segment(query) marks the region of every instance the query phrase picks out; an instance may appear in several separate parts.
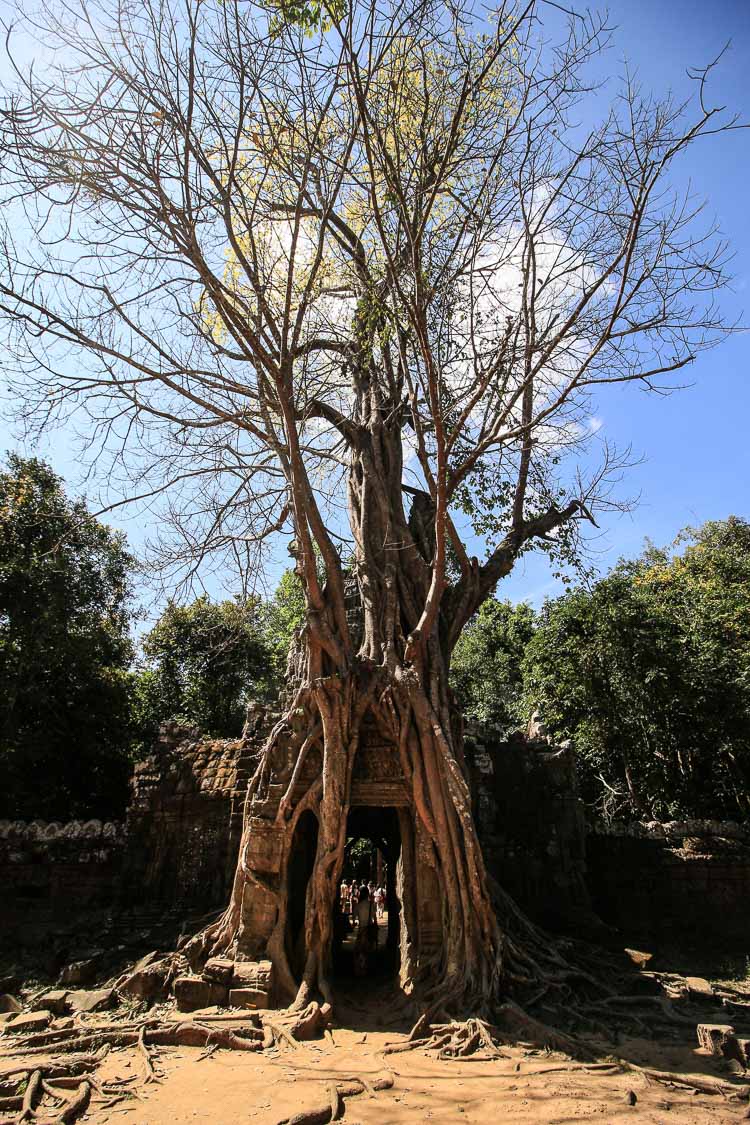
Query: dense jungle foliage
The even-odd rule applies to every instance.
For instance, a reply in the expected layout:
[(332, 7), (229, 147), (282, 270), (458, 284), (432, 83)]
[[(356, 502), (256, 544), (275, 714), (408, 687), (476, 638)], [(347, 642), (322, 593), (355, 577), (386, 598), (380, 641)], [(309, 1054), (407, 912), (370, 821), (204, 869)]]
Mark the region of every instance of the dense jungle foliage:
[(468, 718), (493, 721), (505, 732), (526, 722), (531, 712), (538, 709), (552, 737), (573, 739), (577, 753), (583, 796), (592, 812), (605, 818), (746, 817), (750, 787), (750, 524), (734, 516), (684, 531), (668, 550), (650, 546), (638, 559), (620, 562), (605, 578), (548, 601), (536, 615), (528, 607), (489, 602), (465, 631), (454, 659), (454, 683)]
[(130, 630), (133, 610), (130, 584), (134, 563), (125, 546), (124, 537), (93, 518), (82, 501), (67, 498), (60, 480), (44, 462), (10, 455), (0, 481), (0, 817), (51, 818), (92, 815), (108, 816), (121, 812), (127, 797), (131, 717), (130, 668), (134, 654)]
[[(250, 700), (272, 701), (283, 682), (289, 643), (304, 610), (301, 590), (292, 570), (283, 575), (273, 598), (215, 601), (204, 595), (186, 606), (170, 602), (137, 646), (133, 639), (137, 615), (132, 589), (135, 564), (122, 536), (93, 517), (82, 500), (68, 497), (61, 479), (42, 461), (9, 455), (0, 486), (0, 817), (55, 818), (122, 815), (133, 760), (147, 752), (162, 720), (176, 719), (220, 738), (239, 735)], [(591, 814), (605, 818), (746, 817), (750, 790), (750, 523), (732, 517), (684, 531), (669, 548), (648, 547), (638, 559), (620, 562), (606, 577), (547, 601), (540, 611), (496, 599), (485, 603), (463, 633), (452, 663), (452, 684), (468, 720), (491, 724), (501, 736), (523, 725), (538, 710), (554, 739), (572, 738), (577, 751), (582, 792)]]

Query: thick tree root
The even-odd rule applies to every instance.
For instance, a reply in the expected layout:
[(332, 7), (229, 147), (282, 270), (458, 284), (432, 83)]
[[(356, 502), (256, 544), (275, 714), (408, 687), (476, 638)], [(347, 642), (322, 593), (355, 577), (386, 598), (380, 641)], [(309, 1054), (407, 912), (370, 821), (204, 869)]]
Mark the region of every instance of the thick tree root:
[(157, 1075), (154, 1068), (151, 1056), (145, 1041), (145, 1027), (142, 1027), (139, 1033), (138, 1040), (138, 1047), (139, 1053), (144, 1060), (145, 1068), (145, 1082), (146, 1084), (160, 1080)]
[(744, 1084), (736, 1084), (711, 1078), (704, 1078), (634, 1066), (630, 1064), (625, 1064), (628, 1068), (644, 1075), (646, 1079), (663, 1084), (684, 1087), (702, 1093), (712, 1095), (719, 1095), (737, 1101), (750, 1101), (750, 1085)]
[[(110, 1048), (134, 1047), (143, 1061), (143, 1085), (160, 1081), (150, 1047), (184, 1046), (202, 1048), (205, 1055), (219, 1049), (255, 1052), (281, 1044), (297, 1050), (303, 1040), (321, 1036), (330, 1019), (330, 1007), (313, 1002), (301, 1011), (277, 1013), (273, 1019), (249, 1012), (242, 1026), (210, 1026), (188, 1019), (178, 1024), (149, 1020), (136, 1023), (113, 1023), (96, 1026), (77, 1026), (53, 1033), (40, 1033), (12, 1039), (7, 1044), (6, 1053), (34, 1059), (56, 1052), (77, 1052), (69, 1057), (28, 1064), (12, 1064), (0, 1073), (0, 1111), (20, 1110), (20, 1114), (12, 1119), (12, 1125), (29, 1125), (40, 1120), (36, 1106), (43, 1093), (64, 1101), (64, 1095), (47, 1084), (56, 1080), (72, 1084), (75, 1094), (53, 1120), (69, 1125), (84, 1112), (93, 1088), (111, 1102), (132, 1095), (132, 1091), (123, 1092), (120, 1084), (109, 1084), (107, 1089), (98, 1087), (92, 1076)], [(22, 1080), (26, 1082), (25, 1092), (21, 1095), (17, 1087)], [(80, 1054), (81, 1050), (98, 1054)]]
[(495, 1024), (472, 1016), (464, 1021), (453, 1021), (446, 1023), (432, 1023), (425, 1013), (414, 1026), (406, 1043), (388, 1044), (382, 1053), (387, 1054), (402, 1052), (413, 1049), (437, 1050), (442, 1059), (463, 1059), (480, 1050), (487, 1057), (509, 1057), (499, 1048), (503, 1045), (520, 1043), (540, 1048), (559, 1051), (571, 1057), (594, 1061), (598, 1053), (588, 1042), (553, 1028), (529, 1015), (517, 1005), (509, 1001), (498, 1007)]
[[(67, 1078), (87, 1073), (95, 1070), (102, 1063), (102, 1057), (94, 1055), (82, 1055), (61, 1059), (53, 1059), (38, 1066), (47, 1079)], [(9, 1079), (15, 1079), (15, 1086), (23, 1079), (27, 1079), (30, 1074), (38, 1068), (34, 1065), (26, 1066), (15, 1063), (0, 1070), (0, 1085), (4, 1092), (10, 1083)]]
[(41, 1070), (35, 1070), (29, 1078), (26, 1090), (23, 1096), (22, 1109), (18, 1119), (18, 1125), (23, 1125), (23, 1123), (31, 1120), (35, 1115), (35, 1109), (42, 1096), (42, 1074)]
[[(125, 1047), (134, 1046), (147, 1054), (146, 1045), (207, 1047), (214, 1045), (234, 1050), (260, 1050), (263, 1045), (263, 1032), (255, 1027), (236, 1029), (209, 1027), (190, 1021), (177, 1025), (169, 1024), (142, 1026), (135, 1028), (125, 1025), (116, 1031), (92, 1031), (87, 1034), (81, 1030), (70, 1030), (67, 1040), (58, 1040), (54, 1045), (56, 1051), (71, 1051), (97, 1049), (103, 1046)], [(8, 1049), (8, 1054), (26, 1057), (48, 1054), (48, 1047), (38, 1045), (30, 1036), (27, 1041), (15, 1042)], [(149, 1055), (148, 1066), (153, 1070)]]
[[(429, 1036), (411, 1038), (405, 1043), (387, 1045), (382, 1054), (395, 1053), (417, 1048), (439, 1051), (439, 1057), (444, 1059), (468, 1057), (477, 1051), (482, 1051), (491, 1058), (509, 1057), (497, 1047), (497, 1030), (484, 1021), (477, 1018), (471, 1018), (463, 1022), (456, 1022), (428, 1025), (431, 1032)], [(413, 1030), (418, 1032), (425, 1029), (425, 1025), (421, 1019)]]
[(60, 1113), (54, 1119), (54, 1125), (71, 1125), (87, 1110), (90, 1100), (92, 1087), (90, 1082), (84, 1080), (81, 1084), (76, 1094), (67, 1103)]
[[(16, 1108), (21, 1111), (12, 1118), (0, 1118), (0, 1125), (73, 1125), (87, 1110), (95, 1084), (88, 1078), (75, 1080), (73, 1097), (68, 1098), (43, 1078), (44, 1074), (52, 1071), (57, 1072), (60, 1068), (58, 1064), (35, 1068), (27, 1074), (25, 1091), (21, 1094), (2, 1098), (0, 1109), (7, 1110)], [(51, 1107), (42, 1104), (45, 1097), (49, 1098), (55, 1104)]]
[(343, 1116), (345, 1099), (367, 1093), (372, 1097), (375, 1092), (391, 1088), (394, 1083), (394, 1075), (386, 1074), (369, 1081), (358, 1077), (342, 1082), (330, 1082), (328, 1103), (319, 1107), (297, 1113), (293, 1117), (281, 1119), (277, 1125), (326, 1125), (330, 1122), (339, 1119)]

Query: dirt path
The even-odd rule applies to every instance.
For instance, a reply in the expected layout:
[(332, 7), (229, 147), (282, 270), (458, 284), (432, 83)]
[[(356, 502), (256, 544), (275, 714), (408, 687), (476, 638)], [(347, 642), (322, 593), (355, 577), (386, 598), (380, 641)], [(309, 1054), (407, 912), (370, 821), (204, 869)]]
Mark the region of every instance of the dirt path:
[[(134, 1080), (140, 1098), (103, 1109), (93, 1102), (83, 1120), (98, 1125), (191, 1125), (202, 1121), (214, 1125), (274, 1125), (302, 1110), (328, 1104), (328, 1083), (358, 1076), (371, 1080), (387, 1071), (395, 1077), (393, 1087), (368, 1098), (367, 1094), (347, 1100), (344, 1125), (413, 1125), (417, 1123), (483, 1125), (505, 1122), (521, 1125), (559, 1125), (590, 1120), (609, 1123), (632, 1121), (642, 1125), (722, 1125), (745, 1118), (746, 1105), (654, 1084), (635, 1073), (595, 1074), (559, 1058), (513, 1048), (506, 1059), (487, 1061), (443, 1062), (420, 1051), (383, 1056), (382, 1047), (403, 1037), (398, 1032), (337, 1027), (334, 1031), (335, 1045), (326, 1040), (252, 1055), (221, 1051), (200, 1060), (198, 1049), (160, 1049), (154, 1053), (161, 1081), (144, 1086)], [(654, 1066), (705, 1075), (711, 1071), (710, 1062), (686, 1048), (659, 1049), (652, 1043), (631, 1041), (626, 1045), (628, 1057)], [(98, 1073), (101, 1079), (143, 1077), (143, 1063), (135, 1050), (111, 1051)], [(636, 1105), (629, 1105), (629, 1090), (636, 1094)]]

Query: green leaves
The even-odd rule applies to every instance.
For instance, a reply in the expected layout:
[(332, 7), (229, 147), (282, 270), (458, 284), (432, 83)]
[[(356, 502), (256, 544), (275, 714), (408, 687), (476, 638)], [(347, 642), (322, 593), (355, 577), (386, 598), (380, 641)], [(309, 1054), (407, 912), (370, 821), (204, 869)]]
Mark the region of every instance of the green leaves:
[(479, 722), (492, 724), (505, 733), (519, 725), (523, 718), (523, 692), (521, 664), (526, 647), (532, 637), (535, 623), (535, 613), (526, 603), (514, 606), (507, 602), (491, 599), (484, 603), (462, 634), (454, 651), (451, 667), (451, 683), (466, 717)]
[(258, 600), (212, 602), (204, 595), (185, 607), (169, 603), (154, 627), (144, 639), (143, 650), (150, 665), (141, 671), (137, 690), (145, 737), (152, 736), (159, 721), (173, 719), (196, 725), (206, 734), (222, 737), (234, 737), (241, 733), (248, 701), (268, 699), (272, 691), (271, 678), (272, 657), (263, 628), (264, 623), (262, 607)]
[(669, 552), (650, 547), (639, 560), (624, 562), (589, 591), (578, 589), (545, 606), (539, 627), (526, 652), (523, 675), (528, 703), (540, 707), (551, 732), (575, 739), (586, 801), (601, 814), (651, 817), (747, 815), (750, 784), (750, 525), (734, 517), (683, 532)]
[(496, 725), (503, 734), (523, 724), (529, 713), (538, 708), (550, 733), (559, 740), (572, 737), (576, 748), (583, 797), (594, 815), (606, 818), (740, 817), (750, 811), (750, 523), (734, 517), (684, 531), (668, 551), (649, 547), (639, 559), (621, 562), (605, 579), (570, 590), (535, 614), (528, 606), (491, 600), (485, 604), (459, 640), (451, 671), (453, 688), (468, 718)]
[(342, 18), (346, 10), (346, 0), (295, 0), (270, 0), (264, 6), (272, 13), (270, 24), (272, 32), (279, 32), (285, 25), (299, 28), (309, 35), (318, 31), (325, 32), (333, 26), (333, 22)]
[(128, 667), (133, 653), (129, 635), (131, 558), (125, 549), (124, 538), (93, 518), (83, 501), (67, 498), (60, 478), (42, 461), (9, 455), (6, 472), (0, 473), (0, 682), (3, 688), (0, 698), (0, 817), (54, 817), (121, 815), (127, 798), (130, 724)]

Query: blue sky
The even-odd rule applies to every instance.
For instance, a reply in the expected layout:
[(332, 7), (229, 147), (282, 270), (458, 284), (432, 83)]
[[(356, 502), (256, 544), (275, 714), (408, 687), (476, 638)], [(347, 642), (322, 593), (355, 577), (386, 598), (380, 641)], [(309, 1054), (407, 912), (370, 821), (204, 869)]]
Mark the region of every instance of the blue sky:
[[(593, 544), (595, 564), (605, 570), (620, 557), (638, 553), (647, 537), (661, 545), (670, 542), (682, 527), (733, 514), (750, 518), (750, 333), (744, 331), (728, 337), (718, 348), (701, 356), (684, 377), (692, 385), (665, 398), (649, 395), (632, 386), (608, 390), (597, 410), (605, 434), (619, 445), (631, 444), (644, 463), (631, 470), (622, 492), (640, 496), (639, 504), (631, 514), (601, 517), (602, 532)], [(710, 83), (713, 101), (733, 108), (750, 122), (750, 0), (613, 0), (608, 6), (610, 24), (615, 27), (613, 45), (603, 62), (614, 80), (627, 60), (645, 87), (660, 95), (671, 89), (677, 96), (689, 95), (692, 87), (685, 68), (706, 65), (730, 39), (732, 43)], [(704, 140), (686, 153), (676, 171), (709, 201), (708, 214), (715, 215), (733, 250), (733, 291), (720, 295), (726, 321), (750, 322), (750, 130)], [(544, 558), (526, 556), (498, 591), (500, 595), (536, 603), (560, 590)]]
[[(594, 544), (596, 565), (605, 570), (620, 556), (638, 553), (646, 537), (664, 545), (684, 526), (736, 514), (750, 519), (750, 333), (742, 331), (725, 340), (720, 347), (701, 356), (685, 377), (693, 385), (668, 397), (651, 396), (633, 387), (609, 389), (596, 410), (606, 436), (619, 445), (631, 445), (644, 462), (631, 470), (623, 492), (641, 496), (633, 513), (603, 518), (601, 532)], [(692, 88), (685, 69), (709, 63), (730, 39), (732, 44), (712, 78), (711, 99), (735, 109), (750, 122), (750, 0), (611, 0), (608, 20), (615, 29), (613, 44), (603, 62), (603, 73), (617, 80), (626, 58), (646, 89), (688, 96)], [(715, 215), (734, 252), (734, 290), (720, 296), (726, 320), (750, 322), (750, 130), (708, 139), (693, 147), (680, 161), (680, 178), (691, 181), (696, 192), (709, 199), (709, 214)], [(498, 591), (501, 596), (538, 603), (559, 589), (544, 558), (526, 556)], [(35, 452), (47, 457), (74, 489), (82, 475), (70, 433), (51, 435)], [(108, 521), (122, 527), (137, 548), (148, 528), (120, 513)], [(9, 420), (0, 421), (0, 449), (22, 449)]]

